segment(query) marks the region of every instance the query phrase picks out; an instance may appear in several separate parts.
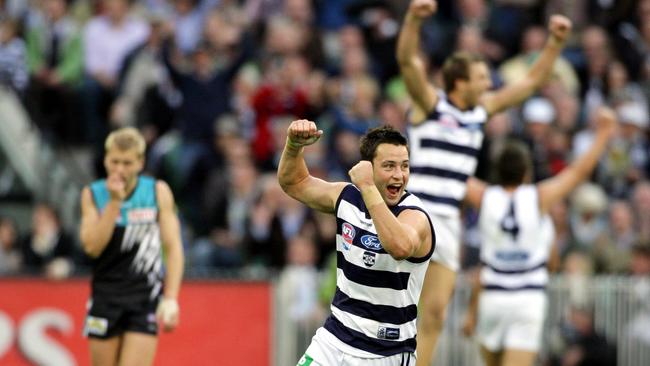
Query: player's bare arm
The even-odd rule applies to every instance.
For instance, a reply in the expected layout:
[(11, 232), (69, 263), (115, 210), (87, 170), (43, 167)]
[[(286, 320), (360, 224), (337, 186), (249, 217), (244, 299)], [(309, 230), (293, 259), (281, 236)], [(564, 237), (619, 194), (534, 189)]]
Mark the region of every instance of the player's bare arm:
[(467, 181), (467, 186), (464, 201), (476, 209), (480, 208), (483, 195), (487, 186), (487, 184), (476, 177), (470, 176)]
[(478, 321), (478, 312), (479, 298), (481, 289), (480, 276), (480, 270), (470, 272), (469, 280), (471, 285), (471, 291), (468, 306), (462, 326), (462, 332), (464, 336), (468, 337), (472, 337), (475, 333), (476, 325)]
[(116, 221), (120, 214), (120, 209), (123, 201), (126, 196), (126, 190), (124, 181), (115, 176), (109, 176), (106, 181), (107, 188), (110, 194), (110, 200), (101, 214), (96, 207), (89, 187), (85, 187), (82, 191), (81, 198), (81, 208), (80, 239), (84, 252), (89, 256), (95, 258), (101, 255), (108, 244), (115, 228)]
[(437, 12), (437, 2), (433, 0), (413, 0), (410, 5), (404, 20), (397, 44), (397, 58), (400, 68), (401, 74), (405, 82), (408, 92), (414, 103), (415, 111), (418, 116), (425, 117), (428, 112), (431, 111), (437, 102), (438, 97), (434, 86), (428, 80), (426, 65), (420, 54), (419, 44), (420, 42), (420, 33), (422, 22)]
[(548, 78), (552, 71), (555, 61), (560, 54), (570, 34), (572, 26), (572, 22), (567, 17), (560, 15), (554, 15), (550, 17), (548, 28), (549, 32), (549, 36), (546, 43), (537, 60), (523, 78), (494, 92), (486, 93), (481, 99), (481, 103), (486, 109), (489, 115), (493, 115), (510, 107), (520, 103), (532, 95)]
[(565, 197), (579, 184), (583, 181), (588, 178), (598, 162), (600, 157), (605, 151), (611, 138), (616, 130), (618, 121), (615, 113), (611, 108), (601, 107), (596, 112), (596, 121), (597, 125), (594, 140), (589, 148), (583, 155), (579, 157), (557, 175), (553, 177), (540, 182), (538, 186), (540, 205), (542, 212), (548, 212), (553, 205)]
[(371, 162), (363, 160), (356, 164), (349, 172), (352, 181), (360, 190), (365, 203), (369, 211), (383, 247), (392, 257), (398, 260), (426, 255), (429, 251), (431, 244), (431, 234), (427, 219), (424, 213), (414, 210), (406, 210), (397, 217), (390, 211), (375, 184), (373, 178), (373, 170)]
[(322, 135), (323, 131), (318, 129), (314, 122), (306, 120), (295, 120), (290, 125), (287, 131), (287, 137), (280, 161), (277, 174), (279, 184), (286, 193), (293, 198), (302, 202), (311, 208), (322, 212), (333, 213), (335, 209), (337, 199), (347, 183), (342, 182), (330, 183), (310, 175), (304, 159), (304, 147), (312, 144), (318, 141)]
[(184, 257), (180, 233), (180, 224), (175, 211), (174, 197), (168, 185), (162, 181), (156, 181), (156, 193), (159, 209), (159, 222), (161, 241), (165, 251), (166, 264), (165, 285), (163, 297), (158, 306), (157, 312), (157, 316), (162, 325), (164, 330), (168, 331), (173, 329), (179, 324), (179, 308), (177, 299), (179, 294), (184, 268)]

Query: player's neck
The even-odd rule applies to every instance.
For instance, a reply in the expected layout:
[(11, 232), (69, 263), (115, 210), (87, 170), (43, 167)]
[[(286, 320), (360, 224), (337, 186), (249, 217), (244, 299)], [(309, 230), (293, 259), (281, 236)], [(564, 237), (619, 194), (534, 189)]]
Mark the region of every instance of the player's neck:
[(453, 91), (448, 94), (448, 100), (457, 108), (461, 110), (465, 110), (470, 109), (471, 106), (465, 101), (458, 91)]

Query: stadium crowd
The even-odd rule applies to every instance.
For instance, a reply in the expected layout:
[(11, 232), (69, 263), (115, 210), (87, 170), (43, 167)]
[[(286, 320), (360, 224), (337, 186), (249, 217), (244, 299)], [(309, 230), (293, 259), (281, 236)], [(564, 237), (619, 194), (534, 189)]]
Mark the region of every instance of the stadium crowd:
[[(144, 132), (148, 145), (146, 173), (169, 182), (177, 200), (189, 270), (235, 269), (261, 267), (283, 270), (288, 277), (318, 279), (318, 271), (327, 267), (335, 247), (336, 224), (334, 218), (314, 212), (283, 194), (274, 176), (289, 121), (307, 117), (325, 128), (324, 142), (309, 147), (306, 158), (313, 174), (331, 180), (349, 180), (347, 172), (359, 158), (358, 137), (370, 127), (386, 123), (404, 132), (410, 103), (396, 63), (395, 46), (407, 0), (0, 0), (0, 83), (20, 96), (35, 125), (53, 147), (80, 146), (94, 151), (96, 175), (100, 176), (104, 139), (110, 130), (131, 124)], [(551, 210), (556, 233), (557, 260), (550, 264), (558, 273), (650, 275), (650, 147), (649, 142), (650, 54), (650, 0), (600, 1), (462, 0), (440, 1), (437, 15), (424, 25), (423, 39), (430, 70), (438, 70), (444, 58), (457, 49), (480, 53), (490, 63), (495, 87), (522, 77), (544, 44), (548, 14), (560, 13), (572, 18), (575, 31), (547, 84), (519, 108), (494, 116), (488, 124), (477, 175), (486, 181), (491, 179), (491, 161), (507, 137), (516, 135), (531, 145), (536, 181), (554, 175), (588, 147), (593, 137), (591, 113), (598, 105), (609, 105), (617, 111), (621, 127), (589, 183), (578, 188), (571, 197)], [(18, 233), (14, 217), (0, 217), (0, 273), (41, 272), (56, 278), (88, 263), (79, 252), (75, 233), (65, 233), (52, 206), (41, 202), (35, 208), (30, 233)], [(476, 234), (476, 211), (464, 210), (463, 268), (470, 269), (477, 265), (480, 239)], [(305, 303), (316, 302), (315, 295), (305, 295)], [(307, 294), (313, 293), (313, 285), (302, 284)], [(296, 317), (307, 316), (297, 307)]]

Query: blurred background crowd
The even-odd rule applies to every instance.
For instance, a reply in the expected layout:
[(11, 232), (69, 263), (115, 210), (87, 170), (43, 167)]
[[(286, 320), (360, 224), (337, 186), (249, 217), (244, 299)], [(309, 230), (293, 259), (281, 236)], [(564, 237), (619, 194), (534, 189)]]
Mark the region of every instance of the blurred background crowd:
[[(306, 158), (312, 174), (330, 180), (348, 180), (347, 171), (358, 159), (358, 137), (370, 127), (388, 123), (404, 132), (410, 103), (396, 65), (395, 46), (407, 0), (0, 0), (0, 83), (19, 97), (34, 127), (56, 151), (69, 151), (78, 156), (88, 181), (102, 176), (103, 141), (110, 129), (130, 125), (141, 129), (148, 142), (146, 173), (167, 181), (174, 192), (183, 226), (184, 243), (189, 271), (273, 269), (300, 290), (294, 316), (308, 318), (317, 310), (318, 288), (333, 286), (321, 273), (331, 273), (336, 231), (335, 218), (312, 211), (285, 195), (276, 182), (275, 171), (289, 121), (298, 117), (314, 120), (325, 132), (323, 140), (308, 149)], [(556, 230), (554, 271), (565, 274), (650, 276), (650, 146), (648, 142), (650, 82), (650, 0), (599, 1), (595, 0), (442, 0), (437, 15), (424, 25), (422, 38), (433, 77), (437, 79), (442, 60), (456, 49), (480, 53), (490, 62), (495, 87), (522, 77), (545, 43), (547, 16), (559, 12), (574, 22), (574, 32), (547, 85), (519, 108), (494, 116), (488, 124), (477, 176), (491, 180), (491, 160), (505, 139), (513, 135), (524, 139), (533, 150), (535, 181), (555, 174), (589, 145), (592, 138), (591, 110), (604, 103), (616, 109), (622, 126), (591, 180), (551, 211)], [(0, 219), (0, 274), (33, 273), (57, 279), (88, 267), (88, 262), (80, 252), (75, 228), (62, 226), (56, 202), (33, 202), (31, 225), (4, 211)], [(470, 271), (477, 265), (480, 242), (476, 228), (476, 212), (464, 210), (463, 267)], [(0, 202), (11, 198), (3, 188), (0, 174)]]

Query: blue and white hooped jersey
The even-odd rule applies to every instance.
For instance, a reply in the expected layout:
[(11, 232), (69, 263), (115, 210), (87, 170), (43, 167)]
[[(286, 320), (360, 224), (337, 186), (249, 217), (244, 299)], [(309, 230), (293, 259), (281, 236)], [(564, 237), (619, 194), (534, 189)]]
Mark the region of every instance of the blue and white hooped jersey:
[(474, 174), (478, 161), (477, 157), (483, 141), (483, 127), (488, 118), (487, 112), (483, 106), (477, 106), (472, 109), (464, 111), (459, 109), (450, 102), (444, 92), (438, 91), (439, 100), (434, 109), (423, 123), (415, 125), (410, 125), (408, 131), (410, 154), (410, 179), (408, 187), (409, 191), (421, 198), (428, 213), (450, 217), (458, 217), (460, 203), (465, 195), (467, 178)]
[[(162, 287), (163, 270), (162, 266), (160, 230), (158, 223), (158, 208), (156, 194), (156, 179), (139, 175), (137, 184), (131, 195), (124, 200), (121, 207), (121, 213), (116, 222), (115, 228), (109, 243), (101, 254), (94, 262), (92, 286), (93, 290), (93, 296), (109, 296), (113, 298), (120, 296), (131, 301), (138, 298), (147, 297), (153, 300), (160, 294)], [(102, 179), (94, 182), (90, 186), (94, 202), (99, 212), (103, 211), (110, 199), (110, 194), (106, 187), (106, 181)]]
[(484, 289), (489, 290), (514, 291), (532, 289), (544, 289), (548, 281), (547, 262), (555, 234), (551, 219), (547, 214), (542, 214), (539, 208), (538, 192), (536, 185), (524, 185), (509, 193), (499, 186), (490, 186), (484, 192), (480, 210), (479, 225), (482, 241), (480, 254), (483, 265), (481, 272), (481, 283)]
[[(435, 247), (435, 235), (432, 225), (432, 249), (425, 257), (396, 260), (383, 249), (373, 222), (357, 187), (348, 184), (343, 190), (336, 205), (337, 229), (337, 287), (331, 306), (331, 314), (325, 323), (324, 328), (333, 335), (332, 340), (341, 351), (359, 357), (376, 358), (406, 352), (414, 352), (416, 347), (416, 327), (417, 305), (429, 259)], [(426, 213), (420, 200), (410, 193), (405, 193), (398, 205), (389, 208), (396, 217), (402, 211), (412, 209)]]

